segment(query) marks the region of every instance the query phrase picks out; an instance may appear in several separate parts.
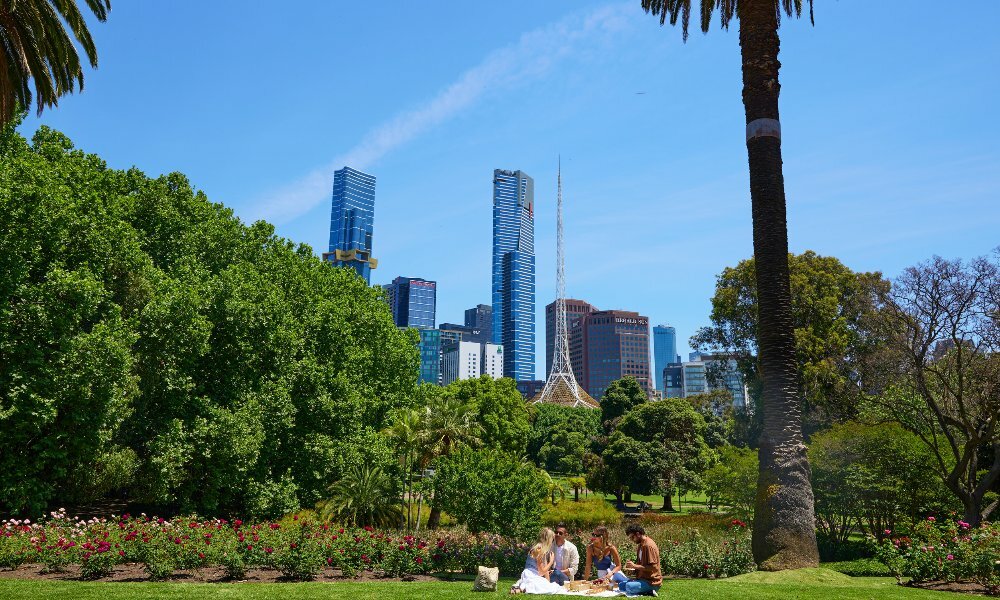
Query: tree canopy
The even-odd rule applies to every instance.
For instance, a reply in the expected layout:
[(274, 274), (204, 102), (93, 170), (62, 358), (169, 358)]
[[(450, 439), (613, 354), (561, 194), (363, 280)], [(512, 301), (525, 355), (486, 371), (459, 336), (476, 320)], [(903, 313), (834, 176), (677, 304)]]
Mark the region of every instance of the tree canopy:
[(389, 447), (375, 432), (384, 427), (389, 410), (412, 403), (419, 359), (413, 334), (397, 329), (379, 292), (351, 272), (320, 261), (309, 247), (278, 238), (268, 223), (243, 224), (224, 206), (212, 203), (179, 172), (151, 179), (136, 169), (110, 170), (99, 157), (76, 150), (65, 135), (42, 126), (28, 144), (10, 125), (0, 139), (0, 391), (0, 471), (0, 510), (37, 514), (51, 500), (86, 501), (112, 491), (143, 502), (205, 512), (237, 511), (268, 516), (317, 501), (350, 463), (390, 461)]
[[(859, 273), (851, 270), (834, 257), (825, 257), (808, 250), (801, 255), (789, 254), (792, 312), (802, 399), (806, 406), (804, 416), (811, 430), (835, 420), (846, 420), (856, 416), (862, 392), (852, 379), (857, 374), (857, 364), (875, 349), (876, 345), (868, 335), (866, 323), (877, 311), (877, 295), (889, 288), (880, 273)], [(751, 258), (725, 269), (718, 277), (712, 302), (711, 325), (700, 329), (692, 339), (692, 344), (699, 348), (734, 353), (754, 400), (759, 399), (760, 387), (757, 341), (757, 294), (754, 270), (756, 262)]]

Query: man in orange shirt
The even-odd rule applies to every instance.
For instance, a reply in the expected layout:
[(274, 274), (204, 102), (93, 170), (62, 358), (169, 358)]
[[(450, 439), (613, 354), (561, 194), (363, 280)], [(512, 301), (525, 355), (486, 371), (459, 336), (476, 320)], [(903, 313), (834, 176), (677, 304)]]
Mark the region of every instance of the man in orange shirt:
[(635, 562), (627, 561), (625, 565), (626, 569), (635, 569), (634, 577), (629, 580), (619, 584), (619, 589), (630, 597), (641, 595), (658, 596), (657, 591), (662, 583), (659, 548), (653, 539), (646, 535), (643, 527), (637, 524), (629, 524), (626, 529), (626, 536), (637, 545), (637, 558)]

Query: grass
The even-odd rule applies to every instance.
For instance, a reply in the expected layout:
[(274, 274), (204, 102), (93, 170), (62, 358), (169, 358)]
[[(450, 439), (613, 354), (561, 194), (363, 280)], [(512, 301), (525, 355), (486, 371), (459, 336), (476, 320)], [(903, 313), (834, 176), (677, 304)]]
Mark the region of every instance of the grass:
[[(213, 597), (240, 600), (254, 600), (279, 597), (285, 600), (348, 598), (354, 600), (408, 598), (421, 597), (447, 599), (480, 599), (494, 596), (471, 592), (471, 582), (369, 582), (274, 584), (113, 583), (6, 580), (0, 578), (0, 597), (9, 600), (52, 598), (57, 599), (103, 600), (110, 598), (126, 600), (141, 598), (179, 600)], [(902, 600), (943, 598), (945, 593), (900, 587), (890, 578), (855, 578), (827, 569), (820, 568), (776, 573), (759, 572), (721, 580), (667, 580), (660, 596), (697, 598), (701, 600), (755, 599), (770, 600), (793, 598), (803, 599), (836, 598), (866, 600)], [(512, 581), (501, 580), (498, 592), (504, 596)]]

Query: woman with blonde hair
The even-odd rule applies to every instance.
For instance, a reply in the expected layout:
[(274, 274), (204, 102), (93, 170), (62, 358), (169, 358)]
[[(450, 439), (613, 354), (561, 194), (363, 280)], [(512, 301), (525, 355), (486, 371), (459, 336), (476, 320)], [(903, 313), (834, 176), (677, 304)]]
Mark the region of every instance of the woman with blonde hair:
[(537, 543), (529, 550), (524, 569), (519, 580), (512, 586), (511, 593), (550, 594), (561, 594), (567, 591), (563, 586), (549, 581), (549, 576), (554, 564), (554, 556), (552, 549), (555, 535), (552, 529), (544, 528), (540, 531)]
[(598, 580), (620, 583), (628, 580), (621, 570), (621, 558), (618, 550), (609, 540), (609, 534), (606, 526), (598, 526), (593, 530), (590, 543), (586, 549), (586, 562), (583, 580), (590, 579), (592, 565), (597, 571)]

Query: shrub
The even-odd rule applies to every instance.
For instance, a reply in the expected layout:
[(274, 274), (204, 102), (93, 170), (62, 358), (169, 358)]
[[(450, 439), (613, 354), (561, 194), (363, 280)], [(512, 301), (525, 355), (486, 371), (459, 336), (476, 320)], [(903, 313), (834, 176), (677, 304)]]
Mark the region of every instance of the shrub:
[(299, 535), (282, 547), (280, 551), (275, 552), (273, 563), (282, 573), (284, 577), (298, 581), (307, 581), (312, 579), (324, 568), (323, 551), (311, 534), (306, 526), (299, 529)]
[(661, 544), (661, 566), (664, 573), (694, 577), (727, 577), (750, 572), (756, 568), (751, 549), (749, 530), (742, 521), (734, 520), (728, 536), (719, 543), (714, 543), (704, 538), (698, 529), (691, 530), (686, 540), (667, 541)]
[(933, 516), (916, 525), (909, 535), (894, 535), (889, 531), (885, 532), (888, 537), (877, 545), (877, 557), (898, 580), (909, 576), (914, 583), (939, 580), (950, 581), (972, 581), (982, 586), (987, 594), (1000, 596), (1000, 524), (985, 525), (977, 529), (971, 528), (968, 523), (946, 519), (939, 521)]
[(473, 532), (501, 533), (527, 540), (537, 534), (542, 510), (541, 503), (546, 495), (547, 486), (544, 475), (532, 465), (513, 457), (486, 450), (464, 450), (438, 461), (435, 483), (438, 494), (434, 501), (436, 505), (456, 518)]
[(542, 517), (542, 523), (547, 526), (552, 527), (561, 522), (566, 524), (571, 530), (578, 530), (590, 529), (599, 525), (613, 526), (621, 522), (621, 513), (606, 501), (597, 497), (577, 502), (573, 501), (564, 501), (554, 505), (546, 503)]

